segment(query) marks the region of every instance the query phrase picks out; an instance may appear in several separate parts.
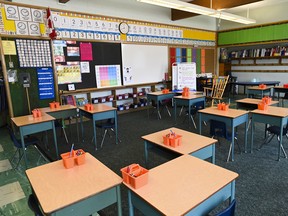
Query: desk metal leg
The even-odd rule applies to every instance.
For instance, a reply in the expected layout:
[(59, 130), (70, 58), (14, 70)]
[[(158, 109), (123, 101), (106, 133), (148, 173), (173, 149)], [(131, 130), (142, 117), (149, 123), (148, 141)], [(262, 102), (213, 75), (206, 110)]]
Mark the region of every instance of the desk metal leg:
[(80, 114), (80, 120), (81, 128), (82, 140), (83, 144), (84, 142), (84, 133), (83, 120), (83, 116), (81, 115), (81, 111)]
[(248, 133), (249, 125), (251, 124), (251, 120), (248, 114), (248, 117), (246, 118), (248, 118), (245, 123), (245, 148), (244, 146), (245, 150), (244, 150), (246, 154), (247, 152), (247, 145)]
[(215, 164), (215, 149), (216, 147), (215, 146), (217, 145), (213, 144), (212, 147), (212, 163)]
[(252, 116), (251, 123), (251, 142), (250, 153), (253, 153), (253, 149), (254, 139), (254, 133), (255, 127), (254, 123), (255, 124)]
[(231, 161), (234, 161), (234, 152), (235, 140), (234, 142), (235, 138), (234, 140), (235, 136), (235, 129), (233, 125), (232, 130), (232, 136), (231, 134), (232, 139), (232, 143), (231, 152), (232, 150), (231, 155)]
[(147, 169), (148, 167), (148, 143), (145, 139), (144, 144), (144, 149), (145, 153), (144, 151), (145, 155), (145, 165)]
[(122, 216), (122, 212), (121, 199), (121, 195), (120, 188), (119, 184), (116, 188), (117, 198), (117, 202), (118, 216)]
[(174, 101), (174, 119), (175, 125), (177, 123), (176, 119), (177, 111), (177, 103), (175, 99)]
[(25, 169), (29, 168), (28, 167), (27, 157), (25, 149), (25, 145), (24, 138), (21, 126), (20, 129), (20, 131), (21, 141), (24, 158), (25, 164)]
[(132, 191), (128, 190), (128, 200), (129, 212), (129, 216), (134, 216), (134, 211), (132, 202), (131, 197), (131, 192)]
[(200, 136), (202, 132), (202, 115), (203, 114), (199, 113), (199, 132)]
[(77, 139), (79, 143), (79, 129), (78, 122), (78, 118), (79, 117), (75, 116), (76, 122), (77, 135)]
[(94, 142), (95, 150), (97, 150), (97, 143), (96, 130), (96, 121), (93, 116), (93, 122), (92, 120), (93, 124), (93, 128), (94, 138)]
[(282, 119), (280, 127), (280, 138), (278, 150), (278, 161), (280, 161), (281, 149), (283, 138), (283, 136), (281, 136), (283, 133), (283, 119)]
[(159, 101), (157, 101), (157, 111), (159, 119), (161, 119), (160, 109), (159, 105)]
[(118, 136), (118, 120), (117, 113), (115, 110), (114, 114), (115, 128), (115, 132), (116, 144), (118, 144), (118, 139), (119, 141)]
[(52, 123), (52, 127), (54, 138), (54, 143), (56, 152), (56, 156), (58, 160), (59, 159), (58, 146), (57, 142), (56, 133), (54, 121), (50, 122)]

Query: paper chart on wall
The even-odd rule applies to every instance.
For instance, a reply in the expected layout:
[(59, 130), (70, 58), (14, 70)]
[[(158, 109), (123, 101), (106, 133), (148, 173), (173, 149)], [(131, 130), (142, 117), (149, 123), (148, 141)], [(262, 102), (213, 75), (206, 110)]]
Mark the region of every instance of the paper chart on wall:
[(178, 83), (177, 85), (178, 89), (182, 89), (185, 87), (191, 88), (189, 89), (192, 90), (196, 90), (196, 63), (192, 62), (193, 63), (181, 63), (177, 64), (177, 77)]
[(121, 86), (121, 74), (120, 65), (96, 65), (95, 68), (96, 80), (96, 84), (97, 88), (107, 87), (120, 86)]

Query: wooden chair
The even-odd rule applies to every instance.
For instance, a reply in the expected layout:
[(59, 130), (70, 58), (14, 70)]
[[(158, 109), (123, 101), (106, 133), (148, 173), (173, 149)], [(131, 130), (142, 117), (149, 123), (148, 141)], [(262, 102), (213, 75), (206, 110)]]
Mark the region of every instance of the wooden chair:
[(219, 104), (222, 99), (223, 94), (225, 90), (229, 77), (230, 76), (218, 76), (220, 77), (215, 77), (213, 78), (213, 82), (212, 87), (204, 87), (204, 91), (207, 100), (211, 101), (211, 107), (212, 105), (213, 107), (215, 99)]

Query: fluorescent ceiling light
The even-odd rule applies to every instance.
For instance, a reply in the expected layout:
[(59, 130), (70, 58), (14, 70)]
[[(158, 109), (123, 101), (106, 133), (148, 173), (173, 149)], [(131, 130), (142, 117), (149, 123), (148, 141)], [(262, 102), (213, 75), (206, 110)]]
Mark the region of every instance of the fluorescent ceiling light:
[(203, 7), (198, 5), (192, 4), (186, 2), (175, 0), (137, 0), (137, 1), (141, 2), (155, 5), (170, 8), (189, 12), (198, 14), (205, 15), (222, 19), (240, 23), (245, 24), (249, 24), (256, 23), (256, 21), (255, 20), (243, 17), (229, 13), (221, 11), (219, 11), (209, 8)]

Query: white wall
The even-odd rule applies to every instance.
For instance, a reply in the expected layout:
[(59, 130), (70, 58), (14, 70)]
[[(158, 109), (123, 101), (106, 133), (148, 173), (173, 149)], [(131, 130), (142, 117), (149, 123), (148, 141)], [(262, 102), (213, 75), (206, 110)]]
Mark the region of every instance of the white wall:
[(171, 10), (166, 8), (151, 5), (138, 2), (135, 0), (71, 0), (67, 3), (63, 5), (58, 3), (58, 0), (13, 0), (13, 2), (46, 7), (62, 9), (63, 10), (73, 11), (83, 13), (87, 13), (115, 17), (144, 21), (174, 25), (208, 30), (216, 30), (216, 23), (215, 19), (205, 16), (199, 16), (192, 18), (185, 19), (177, 21), (171, 21)]
[[(243, 28), (243, 27), (259, 25), (264, 24), (277, 22), (284, 21), (288, 20), (287, 11), (288, 6), (288, 2), (277, 3), (278, 0), (273, 1), (275, 5), (270, 5), (265, 7), (261, 7), (252, 9), (249, 10), (249, 18), (256, 20), (255, 24), (248, 25), (240, 24), (223, 20), (221, 22), (219, 30), (223, 30), (237, 28)], [(244, 11), (246, 12), (236, 14), (238, 15), (246, 17), (247, 15), (247, 10)], [(227, 10), (227, 12), (229, 12), (233, 13), (233, 10)]]

